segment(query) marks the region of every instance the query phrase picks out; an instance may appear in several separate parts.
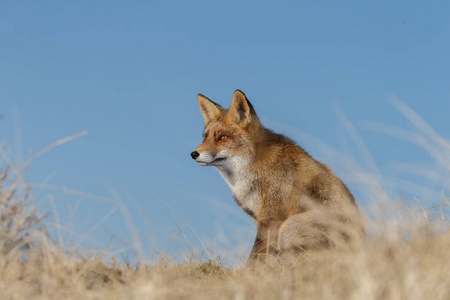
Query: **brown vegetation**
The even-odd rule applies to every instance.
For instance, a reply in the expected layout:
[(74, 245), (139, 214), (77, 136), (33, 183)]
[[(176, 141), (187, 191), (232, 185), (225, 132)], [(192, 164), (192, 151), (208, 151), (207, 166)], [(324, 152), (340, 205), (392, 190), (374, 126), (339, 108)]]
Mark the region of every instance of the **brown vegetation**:
[(181, 264), (173, 263), (165, 255), (151, 265), (119, 263), (107, 256), (94, 256), (86, 257), (80, 254), (63, 251), (48, 239), (42, 219), (25, 192), (18, 190), (17, 183), (19, 179), (14, 177), (13, 173), (3, 169), (0, 178), (0, 214), (1, 218), (0, 237), (0, 299), (242, 299), (450, 299), (450, 287), (449, 265), (450, 257), (450, 238), (447, 215), (448, 199), (443, 197), (439, 215), (429, 214), (426, 209), (410, 213), (409, 218), (402, 220), (401, 227), (388, 224), (367, 224), (376, 230), (363, 245), (359, 245), (352, 250), (343, 252), (305, 253), (288, 264), (270, 264), (257, 269), (231, 269), (222, 265), (220, 259), (213, 261), (195, 260)]

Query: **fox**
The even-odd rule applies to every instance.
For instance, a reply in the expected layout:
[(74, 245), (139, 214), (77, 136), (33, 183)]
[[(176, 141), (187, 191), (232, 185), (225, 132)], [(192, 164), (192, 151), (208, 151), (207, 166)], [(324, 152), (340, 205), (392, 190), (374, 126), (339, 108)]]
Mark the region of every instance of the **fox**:
[(235, 201), (253, 220), (256, 226), (256, 237), (247, 261), (247, 265), (266, 261), (268, 256), (276, 257), (286, 254), (293, 254), (303, 251), (315, 251), (345, 244), (352, 238), (365, 236), (362, 217), (352, 194), (343, 181), (334, 174), (328, 166), (316, 160), (289, 138), (264, 127), (256, 113), (253, 106), (241, 90), (236, 90), (233, 95), (230, 108), (226, 109), (201, 94), (196, 95), (204, 121), (203, 142), (191, 153), (191, 157), (201, 166), (214, 166), (228, 185)]

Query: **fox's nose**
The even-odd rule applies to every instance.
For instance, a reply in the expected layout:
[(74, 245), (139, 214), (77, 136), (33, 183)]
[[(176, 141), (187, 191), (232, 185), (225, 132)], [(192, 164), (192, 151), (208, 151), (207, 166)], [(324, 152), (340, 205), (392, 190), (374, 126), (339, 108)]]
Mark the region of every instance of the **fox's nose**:
[(195, 151), (191, 153), (191, 157), (194, 159), (198, 158), (200, 154), (198, 153), (200, 152)]

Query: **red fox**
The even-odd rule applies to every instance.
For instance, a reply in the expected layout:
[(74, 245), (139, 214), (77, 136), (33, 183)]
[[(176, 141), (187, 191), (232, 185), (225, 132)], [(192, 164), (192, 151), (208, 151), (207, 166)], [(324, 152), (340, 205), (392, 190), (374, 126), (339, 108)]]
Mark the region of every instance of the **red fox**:
[(353, 196), (341, 180), (325, 165), (315, 160), (304, 150), (288, 138), (263, 127), (252, 105), (243, 92), (237, 89), (233, 96), (230, 108), (226, 109), (200, 94), (198, 100), (201, 112), (205, 120), (204, 141), (191, 154), (192, 158), (202, 166), (215, 166), (229, 186), (236, 202), (254, 221), (257, 228), (256, 238), (247, 263), (251, 264), (257, 261), (264, 261), (267, 255), (279, 255), (298, 251), (323, 249), (349, 240), (355, 232), (364, 232), (361, 217)]

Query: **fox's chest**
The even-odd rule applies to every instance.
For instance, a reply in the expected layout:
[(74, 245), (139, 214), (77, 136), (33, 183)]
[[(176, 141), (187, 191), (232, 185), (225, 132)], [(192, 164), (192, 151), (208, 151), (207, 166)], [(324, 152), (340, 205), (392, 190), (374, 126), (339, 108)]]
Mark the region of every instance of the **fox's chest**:
[(229, 185), (231, 190), (234, 198), (237, 204), (248, 214), (255, 220), (260, 210), (261, 202), (260, 195), (258, 189), (250, 183), (249, 185), (243, 184), (237, 184), (233, 186)]
[(248, 214), (255, 220), (260, 210), (261, 204), (260, 194), (257, 186), (255, 183), (254, 177), (251, 173), (246, 171), (244, 168), (240, 169), (228, 170), (221, 168), (217, 168), (219, 172), (222, 176), (229, 186), (232, 192), (234, 198), (237, 204)]

